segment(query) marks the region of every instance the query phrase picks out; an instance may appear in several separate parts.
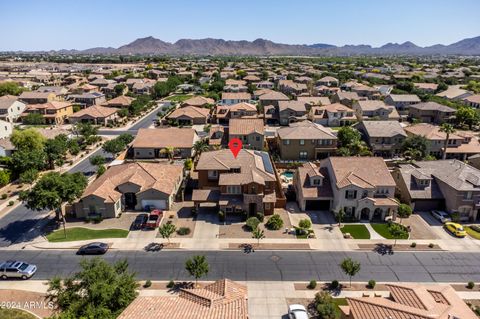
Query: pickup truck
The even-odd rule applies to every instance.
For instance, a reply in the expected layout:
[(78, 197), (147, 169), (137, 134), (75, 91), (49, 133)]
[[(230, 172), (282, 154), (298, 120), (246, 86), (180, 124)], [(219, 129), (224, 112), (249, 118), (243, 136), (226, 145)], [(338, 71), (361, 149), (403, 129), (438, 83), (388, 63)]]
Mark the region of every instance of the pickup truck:
[(159, 210), (155, 210), (151, 211), (145, 223), (144, 227), (147, 228), (155, 229), (156, 228), (160, 225), (161, 219), (162, 221), (163, 212)]

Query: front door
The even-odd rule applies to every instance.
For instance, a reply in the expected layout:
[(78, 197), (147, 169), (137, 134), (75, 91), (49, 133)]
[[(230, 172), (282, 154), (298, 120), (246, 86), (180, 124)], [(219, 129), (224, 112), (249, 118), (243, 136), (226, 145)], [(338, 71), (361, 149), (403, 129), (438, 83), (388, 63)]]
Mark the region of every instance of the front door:
[(256, 210), (257, 210), (256, 208), (257, 204), (255, 203), (250, 203), (249, 206), (249, 216), (256, 216), (256, 212), (257, 214)]
[(124, 194), (125, 200), (125, 208), (128, 210), (134, 210), (137, 203), (136, 194), (134, 193), (126, 193)]

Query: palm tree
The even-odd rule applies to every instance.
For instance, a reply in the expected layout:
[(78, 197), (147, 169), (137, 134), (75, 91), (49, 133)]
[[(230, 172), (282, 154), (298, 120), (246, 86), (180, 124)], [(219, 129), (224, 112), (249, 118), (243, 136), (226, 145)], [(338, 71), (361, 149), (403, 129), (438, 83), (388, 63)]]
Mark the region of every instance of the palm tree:
[(260, 239), (264, 239), (265, 238), (264, 231), (257, 227), (253, 232), (252, 234), (252, 238), (257, 239), (258, 245), (259, 247)]
[(203, 152), (209, 150), (209, 147), (205, 140), (200, 140), (196, 142), (195, 143), (193, 146), (195, 152), (195, 156), (197, 156)]
[(419, 150), (411, 148), (407, 148), (409, 149), (405, 150), (403, 154), (406, 158), (414, 160), (420, 160), (422, 157), (422, 152)]
[(455, 129), (451, 124), (447, 123), (443, 123), (440, 127), (440, 132), (442, 132), (446, 133), (446, 138), (444, 144), (444, 148), (442, 158), (444, 161), (446, 158), (446, 154), (448, 142), (450, 135), (451, 134), (455, 133), (456, 130)]
[(173, 160), (174, 152), (175, 152), (175, 148), (171, 146), (168, 146), (161, 150), (161, 154), (162, 153), (166, 154), (169, 159), (172, 160)]

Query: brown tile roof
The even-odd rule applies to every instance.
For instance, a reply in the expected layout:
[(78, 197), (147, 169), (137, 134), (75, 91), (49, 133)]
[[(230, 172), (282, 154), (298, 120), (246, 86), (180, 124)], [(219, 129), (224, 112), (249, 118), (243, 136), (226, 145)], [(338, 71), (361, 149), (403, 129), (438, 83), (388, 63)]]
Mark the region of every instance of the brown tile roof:
[(95, 118), (103, 118), (108, 117), (118, 112), (118, 109), (114, 108), (101, 106), (97, 105), (93, 105), (93, 106), (88, 107), (77, 112), (71, 115), (70, 118), (77, 118), (85, 116), (89, 116)]
[(121, 197), (121, 193), (117, 189), (118, 186), (128, 182), (139, 185), (141, 193), (152, 188), (166, 194), (172, 194), (176, 186), (183, 175), (183, 167), (179, 165), (164, 164), (158, 163), (134, 162), (113, 166), (91, 184), (87, 188), (81, 198), (88, 196), (94, 195), (104, 199), (107, 202), (115, 202)]
[(230, 119), (229, 124), (229, 135), (247, 135), (253, 133), (264, 134), (264, 126), (263, 119), (247, 119), (240, 118), (236, 119)]
[(184, 148), (191, 148), (195, 142), (197, 138), (195, 130), (191, 128), (181, 128), (171, 127), (169, 128), (161, 128), (151, 129), (143, 128), (139, 129), (135, 139), (132, 143), (132, 148), (163, 148), (167, 147)]
[(307, 103), (313, 105), (326, 105), (331, 104), (331, 103), (328, 97), (312, 96), (298, 96), (297, 99), (297, 101), (299, 101)]
[(356, 185), (362, 188), (371, 188), (377, 186), (396, 186), (395, 182), (388, 169), (383, 159), (379, 157), (330, 157), (326, 160), (329, 161), (332, 168), (332, 172), (335, 178), (337, 188), (342, 188), (351, 185)]
[(280, 101), (278, 102), (279, 106), (279, 112), (281, 112), (288, 109), (298, 112), (306, 112), (306, 102), (300, 101), (290, 100), (288, 101)]
[(277, 134), (282, 140), (285, 139), (332, 139), (336, 140), (337, 138), (331, 129), (325, 127), (319, 124), (314, 123), (310, 121), (303, 121), (301, 122), (291, 123), (289, 127), (282, 127), (277, 130)]
[(189, 106), (182, 107), (175, 110), (170, 114), (166, 117), (174, 119), (182, 117), (195, 118), (207, 118), (210, 112), (210, 110), (206, 108), (204, 108), (188, 105)]
[(396, 121), (387, 120), (385, 121), (364, 121), (359, 124), (364, 127), (366, 132), (369, 137), (392, 137), (398, 135), (404, 136), (406, 137), (407, 135), (404, 130), (400, 123)]
[(122, 95), (107, 101), (104, 103), (105, 105), (114, 106), (120, 105), (126, 107), (127, 107), (132, 103), (133, 99), (133, 98), (126, 96)]
[(222, 95), (222, 100), (226, 99), (243, 100), (250, 100), (251, 98), (251, 97), (250, 93), (246, 93), (240, 92), (239, 93), (233, 92), (223, 92)]
[(12, 104), (18, 100), (18, 97), (10, 95), (0, 96), (0, 109), (8, 109)]
[[(298, 166), (298, 171), (299, 185), (302, 189), (303, 198), (333, 198), (333, 193), (330, 182), (328, 172), (326, 168), (320, 168), (310, 162), (308, 162), (299, 167)], [(321, 186), (313, 185), (310, 184), (310, 177), (314, 176), (318, 176), (323, 177), (323, 181)]]
[(456, 110), (445, 105), (434, 102), (426, 102), (422, 103), (419, 103), (410, 105), (409, 108), (417, 109), (420, 110), (431, 111), (450, 112), (456, 112)]
[(421, 102), (420, 98), (416, 95), (412, 94), (390, 94), (389, 97), (395, 102)]
[[(430, 124), (424, 123), (420, 123), (403, 128), (408, 133), (414, 135), (424, 136), (428, 140), (435, 140), (444, 141), (446, 138), (446, 134), (440, 131), (440, 127)], [(449, 139), (457, 139), (462, 140), (464, 138), (454, 133), (449, 135)]]
[(343, 311), (355, 319), (383, 319), (387, 318), (404, 319), (449, 319), (453, 318), (470, 319), (478, 318), (473, 312), (449, 285), (424, 285), (416, 284), (400, 285), (386, 284), (387, 287), (391, 294), (391, 299), (377, 297), (347, 298), (348, 306), (341, 307)]
[(275, 91), (271, 91), (264, 94), (260, 95), (259, 99), (260, 101), (264, 100), (271, 101), (269, 100), (288, 101), (289, 99), (289, 97), (283, 93)]
[(62, 109), (72, 105), (72, 103), (70, 102), (63, 102), (57, 101), (53, 101), (51, 102), (40, 104), (32, 104), (28, 106), (29, 111), (30, 110), (34, 109), (38, 109), (57, 110)]
[(120, 314), (119, 319), (169, 318), (172, 319), (248, 319), (247, 292), (247, 288), (243, 285), (234, 282), (227, 279), (223, 279), (200, 289), (182, 289), (177, 297), (160, 296), (158, 297), (138, 297)]
[(184, 101), (185, 106), (186, 105), (197, 106), (203, 106), (207, 104), (214, 104), (215, 102), (215, 100), (210, 98), (208, 98), (201, 96), (196, 96)]
[(240, 169), (240, 173), (224, 173), (220, 175), (219, 181), (219, 185), (239, 185), (254, 182), (261, 184), (265, 184), (266, 181), (275, 181), (276, 179), (273, 171), (273, 167), (270, 159), (268, 153), (259, 151), (255, 151), (242, 149), (238, 154), (236, 159), (234, 158), (232, 152), (228, 149), (224, 149), (216, 151), (203, 152), (200, 157), (195, 170), (210, 170), (229, 171), (232, 169)]
[(242, 110), (251, 111), (257, 111), (257, 109), (255, 105), (246, 102), (243, 102), (239, 103), (228, 106), (228, 110), (231, 111), (238, 111)]

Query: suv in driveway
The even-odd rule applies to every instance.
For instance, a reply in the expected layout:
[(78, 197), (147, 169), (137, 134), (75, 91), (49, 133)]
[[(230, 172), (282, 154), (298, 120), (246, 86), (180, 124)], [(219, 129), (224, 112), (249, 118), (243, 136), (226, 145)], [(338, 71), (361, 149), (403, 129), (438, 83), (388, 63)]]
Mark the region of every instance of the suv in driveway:
[(144, 225), (145, 228), (154, 229), (158, 227), (159, 226), (163, 216), (163, 212), (159, 210), (154, 210), (150, 212), (150, 213), (147, 220)]
[(451, 218), (450, 217), (446, 212), (442, 211), (433, 210), (431, 213), (432, 216), (439, 221), (444, 224), (447, 222), (451, 222)]
[(0, 278), (4, 280), (12, 278), (20, 278), (25, 280), (31, 277), (36, 273), (37, 267), (33, 265), (20, 261), (16, 261), (10, 260), (0, 264)]

